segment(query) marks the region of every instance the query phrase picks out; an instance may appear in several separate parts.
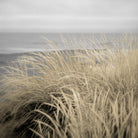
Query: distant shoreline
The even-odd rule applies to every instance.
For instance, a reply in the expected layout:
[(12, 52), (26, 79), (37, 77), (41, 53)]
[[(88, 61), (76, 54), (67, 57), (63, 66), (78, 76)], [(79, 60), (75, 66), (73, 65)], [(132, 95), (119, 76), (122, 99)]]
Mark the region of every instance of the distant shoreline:
[[(48, 53), (52, 53), (53, 52), (58, 51), (64, 54), (66, 54), (66, 51), (70, 51), (73, 55), (74, 51), (78, 50), (85, 51), (84, 49), (73, 49), (67, 50), (69, 49), (65, 50), (59, 50), (61, 49), (57, 50), (59, 49), (55, 50), (57, 49), (50, 51), (34, 51), (30, 52), (29, 50), (29, 52), (19, 53), (5, 53), (7, 54), (3, 53), (0, 53), (0, 76), (4, 73), (4, 71), (1, 67), (4, 67), (9, 65), (13, 62), (11, 61), (16, 61), (17, 58), (23, 56), (30, 56), (32, 52), (33, 53), (36, 53), (41, 52), (39, 53), (43, 52), (42, 53), (44, 52), (48, 54)], [(90, 50), (96, 50), (94, 49), (87, 49)], [(105, 50), (107, 49), (103, 49), (101, 50)]]

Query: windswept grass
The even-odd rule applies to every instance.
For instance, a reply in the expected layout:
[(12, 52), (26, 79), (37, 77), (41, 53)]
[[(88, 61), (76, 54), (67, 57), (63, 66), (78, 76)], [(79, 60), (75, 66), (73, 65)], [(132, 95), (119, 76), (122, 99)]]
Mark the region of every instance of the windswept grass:
[[(2, 97), (0, 108), (0, 136), (3, 138), (14, 137), (27, 138), (31, 137), (48, 138), (54, 137), (65, 138), (69, 137), (74, 138), (136, 138), (138, 135), (137, 127), (138, 128), (138, 72), (138, 55), (137, 44), (133, 41), (132, 45), (135, 45), (135, 49), (120, 49), (112, 50), (114, 49), (100, 50), (68, 50), (49, 52), (51, 53), (43, 52), (30, 53), (30, 56), (25, 56), (20, 58), (11, 66), (4, 69), (8, 70), (1, 80), (2, 85), (0, 89), (0, 92), (5, 93)], [(126, 44), (126, 39), (124, 43)]]

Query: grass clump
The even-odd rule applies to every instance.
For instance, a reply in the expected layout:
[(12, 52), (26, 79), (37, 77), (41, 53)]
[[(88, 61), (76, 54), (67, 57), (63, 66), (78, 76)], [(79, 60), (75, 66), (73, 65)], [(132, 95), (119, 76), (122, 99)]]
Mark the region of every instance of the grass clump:
[(2, 85), (0, 91), (5, 93), (2, 97), (0, 108), (0, 134), (3, 138), (14, 137), (29, 138), (27, 137), (49, 138), (54, 137), (61, 138), (59, 137), (70, 138), (104, 138), (134, 138), (138, 136), (137, 130), (138, 126), (138, 70), (137, 71), (138, 65), (138, 50), (131, 49), (127, 50), (119, 49), (114, 50), (110, 49), (104, 50), (89, 50), (85, 49), (83, 50), (67, 50), (48, 52), (37, 52), (30, 55), (19, 58), (14, 65), (6, 68), (7, 72), (1, 80)]

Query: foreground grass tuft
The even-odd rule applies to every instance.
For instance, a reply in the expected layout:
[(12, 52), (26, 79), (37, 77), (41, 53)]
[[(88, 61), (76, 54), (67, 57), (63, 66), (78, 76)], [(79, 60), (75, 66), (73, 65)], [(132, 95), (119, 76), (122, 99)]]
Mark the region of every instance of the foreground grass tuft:
[(11, 66), (4, 69), (8, 70), (1, 80), (2, 85), (0, 89), (0, 92), (4, 92), (0, 107), (0, 134), (2, 138), (14, 137), (27, 138), (31, 137), (46, 138), (56, 137), (59, 138), (100, 138), (134, 138), (138, 136), (137, 128), (138, 128), (138, 72), (138, 50), (136, 49), (122, 50), (116, 49), (116, 51), (110, 49), (104, 50), (86, 50), (68, 50), (49, 52), (51, 53), (43, 52), (37, 52), (27, 56), (22, 57)]

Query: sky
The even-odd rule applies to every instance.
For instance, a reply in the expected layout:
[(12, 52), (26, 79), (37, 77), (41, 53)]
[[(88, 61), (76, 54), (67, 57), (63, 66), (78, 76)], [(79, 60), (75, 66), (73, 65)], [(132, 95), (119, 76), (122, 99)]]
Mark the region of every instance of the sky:
[(0, 0), (0, 32), (28, 32), (26, 31), (35, 32), (40, 32), (38, 31), (45, 32), (110, 32), (138, 32), (138, 10), (137, 6), (138, 4), (138, 0)]

